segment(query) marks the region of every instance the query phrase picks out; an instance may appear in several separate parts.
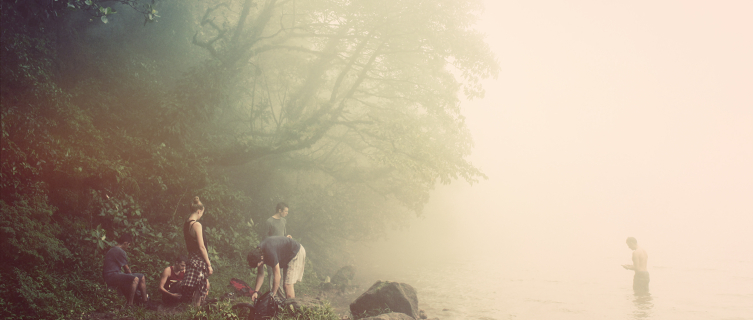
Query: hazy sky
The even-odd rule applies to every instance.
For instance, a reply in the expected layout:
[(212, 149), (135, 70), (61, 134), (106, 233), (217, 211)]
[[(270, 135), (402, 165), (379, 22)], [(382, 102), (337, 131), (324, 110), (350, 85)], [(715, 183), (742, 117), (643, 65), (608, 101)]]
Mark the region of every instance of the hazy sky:
[(471, 158), (490, 178), (470, 188), (463, 182), (439, 188), (427, 208), (427, 217), (412, 226), (409, 234), (434, 234), (414, 243), (458, 242), (472, 234), (490, 246), (525, 250), (547, 244), (559, 249), (595, 243), (630, 258), (623, 239), (632, 235), (653, 251), (652, 263), (660, 263), (666, 255), (692, 254), (693, 250), (714, 251), (717, 256), (753, 255), (753, 149), (753, 1), (694, 2), (687, 1), (486, 1), (486, 10), (479, 25), (502, 66), (499, 79), (486, 82), (487, 97), (464, 104), (464, 113), (477, 145)]
[(659, 239), (664, 231), (721, 235), (753, 229), (753, 46), (753, 1), (715, 3), (682, 1), (611, 2), (597, 1), (486, 1), (487, 10), (480, 25), (503, 68), (499, 80), (487, 82), (487, 98), (467, 105), (468, 123), (478, 144), (472, 159), (490, 175), (489, 186), (497, 194), (495, 205), (482, 204), (486, 209), (497, 208), (541, 217), (560, 229), (563, 223), (601, 227), (613, 225), (639, 237), (643, 234)]

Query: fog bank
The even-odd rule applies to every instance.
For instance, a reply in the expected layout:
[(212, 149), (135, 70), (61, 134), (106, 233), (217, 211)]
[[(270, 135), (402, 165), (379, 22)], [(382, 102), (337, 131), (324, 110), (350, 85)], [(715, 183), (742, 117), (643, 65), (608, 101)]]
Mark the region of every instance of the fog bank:
[[(463, 182), (437, 188), (422, 218), (415, 219), (408, 228), (394, 232), (388, 241), (369, 245), (370, 251), (360, 259), (364, 265), (398, 269), (405, 264), (430, 265), (482, 255), (496, 257), (498, 263), (537, 267), (583, 264), (594, 255), (618, 263), (630, 263), (630, 251), (624, 243), (626, 237), (633, 236), (650, 252), (649, 269), (671, 266), (699, 267), (724, 265), (734, 270), (739, 262), (753, 257), (753, 152), (753, 59), (753, 22), (743, 14), (753, 10), (749, 2), (727, 2), (723, 5), (681, 2), (638, 2), (611, 4), (583, 1), (576, 3), (538, 2), (500, 3), (489, 1), (480, 25), (503, 67), (500, 78), (486, 82), (486, 98), (464, 103), (464, 113), (477, 145), (471, 158), (490, 178), (471, 187)], [(753, 277), (752, 270), (737, 270), (742, 277)]]

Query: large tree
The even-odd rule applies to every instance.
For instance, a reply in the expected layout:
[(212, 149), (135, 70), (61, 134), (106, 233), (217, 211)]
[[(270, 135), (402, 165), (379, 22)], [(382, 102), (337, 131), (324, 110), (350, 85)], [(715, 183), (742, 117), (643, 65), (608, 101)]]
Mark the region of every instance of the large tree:
[(466, 160), (473, 145), (460, 110), (460, 91), (469, 99), (483, 96), (480, 79), (497, 75), (498, 67), (482, 36), (473, 27), (480, 9), (479, 1), (466, 0), (425, 1), (411, 0), (363, 1), (248, 1), (225, 2), (209, 7), (193, 40), (194, 44), (207, 50), (213, 59), (193, 72), (184, 84), (180, 104), (207, 122), (203, 134), (212, 145), (207, 150), (215, 165), (235, 165), (263, 159), (291, 169), (316, 169), (338, 181), (365, 185), (380, 194), (396, 198), (418, 212), (437, 180), (446, 183), (459, 177), (471, 182), (484, 175)]
[(183, 143), (201, 147), (211, 166), (232, 167), (234, 184), (254, 199), (251, 217), (259, 222), (271, 215), (274, 202), (282, 199), (292, 204), (289, 230), (311, 250), (311, 259), (330, 270), (342, 264), (343, 251), (350, 242), (382, 236), (389, 227), (400, 227), (411, 212), (420, 214), (435, 184), (460, 178), (472, 183), (485, 176), (467, 160), (473, 144), (461, 112), (461, 100), (483, 97), (480, 79), (497, 76), (499, 66), (474, 24), (482, 8), (478, 0), (421, 1), (417, 0), (358, 1), (332, 0), (306, 1), (283, 0), (243, 1), (208, 3), (192, 41), (211, 58), (187, 74), (175, 91), (173, 108), (166, 108), (164, 128), (185, 133)]

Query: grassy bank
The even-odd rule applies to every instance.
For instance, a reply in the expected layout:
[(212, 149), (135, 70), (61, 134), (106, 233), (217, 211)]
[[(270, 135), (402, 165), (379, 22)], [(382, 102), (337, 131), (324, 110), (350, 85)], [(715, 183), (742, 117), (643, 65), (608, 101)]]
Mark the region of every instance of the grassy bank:
[[(209, 320), (222, 320), (245, 319), (249, 313), (244, 309), (232, 309), (232, 306), (238, 303), (251, 303), (251, 299), (247, 297), (236, 297), (232, 300), (222, 299), (229, 293), (235, 293), (235, 289), (229, 285), (230, 279), (235, 278), (241, 279), (253, 287), (257, 276), (247, 266), (228, 266), (219, 268), (210, 278), (210, 292), (207, 300), (217, 299), (217, 302), (199, 308), (183, 305), (172, 308), (162, 308), (158, 311), (150, 310), (140, 307), (123, 309), (124, 298), (107, 289), (102, 293), (108, 295), (108, 303), (94, 312), (80, 316), (79, 319), (89, 319), (93, 320), (108, 319), (147, 319), (188, 320), (200, 319)], [(299, 320), (309, 319), (314, 320), (330, 320), (341, 319), (335, 310), (326, 300), (324, 305), (320, 307), (307, 308), (297, 312), (285, 309), (273, 319), (282, 320), (294, 319)], [(318, 296), (320, 292), (319, 288), (321, 283), (316, 274), (313, 270), (304, 275), (303, 281), (295, 284), (296, 296)], [(148, 290), (154, 303), (161, 303), (157, 283), (149, 283)], [(268, 291), (268, 284), (266, 280), (260, 291), (264, 292)]]
[[(244, 309), (232, 309), (233, 305), (240, 302), (250, 302), (250, 299), (239, 299), (234, 301), (222, 301), (206, 306), (199, 308), (182, 306), (186, 309), (179, 311), (174, 310), (162, 311), (154, 311), (141, 308), (132, 308), (119, 310), (115, 310), (105, 313), (94, 313), (80, 317), (82, 319), (100, 320), (107, 319), (153, 319), (176, 320), (226, 320), (245, 319), (248, 315), (248, 311)], [(320, 307), (305, 308), (299, 311), (294, 311), (287, 309), (282, 310), (273, 320), (339, 320), (340, 318), (329, 305), (324, 305)]]

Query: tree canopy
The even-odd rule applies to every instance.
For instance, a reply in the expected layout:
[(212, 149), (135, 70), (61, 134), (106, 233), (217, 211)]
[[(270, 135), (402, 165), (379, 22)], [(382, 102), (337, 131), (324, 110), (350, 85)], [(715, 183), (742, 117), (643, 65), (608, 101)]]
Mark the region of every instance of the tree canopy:
[(445, 183), (460, 177), (472, 182), (484, 175), (467, 161), (472, 145), (460, 108), (459, 90), (469, 99), (484, 95), (479, 79), (497, 75), (497, 65), (482, 36), (472, 28), (480, 6), (474, 1), (309, 1), (302, 3), (291, 1), (241, 1), (234, 4), (222, 3), (207, 9), (192, 42), (208, 51), (212, 59), (196, 71), (189, 85), (192, 94), (183, 98), (182, 105), (191, 105), (196, 110), (211, 110), (205, 132), (212, 144), (210, 164), (237, 165), (270, 157), (287, 169), (312, 168), (339, 182), (366, 184), (377, 193), (397, 198), (413, 210), (419, 210), (437, 179)]

